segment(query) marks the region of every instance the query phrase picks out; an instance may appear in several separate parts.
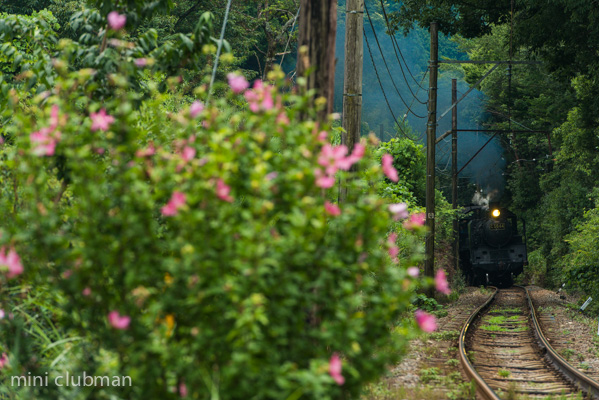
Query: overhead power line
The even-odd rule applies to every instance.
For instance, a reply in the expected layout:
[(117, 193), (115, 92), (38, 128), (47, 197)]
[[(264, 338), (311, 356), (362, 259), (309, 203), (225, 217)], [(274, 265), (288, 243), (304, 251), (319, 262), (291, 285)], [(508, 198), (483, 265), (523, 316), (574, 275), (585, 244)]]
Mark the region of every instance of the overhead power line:
[(404, 99), (399, 90), (391, 73), (385, 57), (373, 24), (367, 7), (365, 2), (365, 10), (376, 42), (384, 64), (389, 75), (392, 83), (396, 91), (402, 102), (410, 113), (416, 117), (422, 119), (427, 117), (425, 116), (421, 116), (417, 114), (410, 110), (410, 106), (408, 104)]
[[(400, 56), (404, 63), (408, 72), (412, 79), (421, 89), (426, 90), (416, 79), (412, 73), (407, 63), (395, 36), (390, 33), (391, 29), (388, 17), (385, 8), (383, 1), (379, 0), (381, 5), (384, 17), (389, 35), (391, 39), (395, 54), (399, 64), (405, 81), (409, 89), (413, 96), (417, 98), (417, 94), (414, 94), (411, 88), (403, 69), (402, 64), (398, 56)], [(423, 102), (418, 99), (421, 104), (426, 104), (426, 102)]]
[[(428, 66), (421, 80), (421, 84), (423, 82), (427, 75), (429, 71), (429, 70)], [(423, 136), (426, 132), (427, 131), (423, 131), (420, 135), (418, 139), (419, 142), (421, 142), (423, 138)], [(402, 120), (402, 124), (407, 119), (408, 113), (409, 112), (406, 112)], [(410, 109), (414, 106), (415, 100), (414, 98), (409, 108)], [(416, 94), (421, 89), (419, 88), (418, 88)], [(425, 103), (428, 104), (428, 103), (429, 102)]]
[(378, 73), (378, 70), (375, 63), (367, 36), (364, 28), (363, 27), (364, 33), (364, 37), (369, 55), (374, 68), (377, 79), (380, 86), (388, 108), (399, 130), (406, 139), (412, 140), (405, 132), (402, 128), (397, 119), (394, 113), (390, 104), (383, 86)]

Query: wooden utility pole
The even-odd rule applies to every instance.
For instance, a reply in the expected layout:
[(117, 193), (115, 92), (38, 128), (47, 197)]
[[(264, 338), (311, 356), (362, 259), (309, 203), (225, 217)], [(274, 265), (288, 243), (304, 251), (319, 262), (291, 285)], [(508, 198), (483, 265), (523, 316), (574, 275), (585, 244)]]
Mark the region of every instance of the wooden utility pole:
[[(457, 108), (457, 79), (452, 79), (452, 105), (454, 106), (452, 110), (452, 171), (451, 175), (452, 177), (452, 207), (454, 211), (457, 210), (458, 182), (457, 165), (457, 131), (458, 127)], [(455, 271), (457, 272), (459, 267), (459, 256), (458, 217), (455, 215), (453, 222), (453, 231), (454, 237), (453, 250)]]
[(314, 69), (307, 77), (307, 90), (316, 89), (318, 97), (324, 97), (327, 101), (327, 106), (319, 112), (318, 117), (321, 121), (325, 121), (328, 114), (332, 113), (334, 94), (335, 59), (335, 47), (337, 16), (337, 0), (301, 0), (299, 22), (298, 54), (297, 71), (298, 76), (305, 76), (307, 69)]
[(343, 127), (345, 131), (342, 136), (342, 143), (346, 145), (350, 151), (353, 147), (355, 143), (359, 142), (360, 138), (362, 103), (362, 86), (363, 64), (363, 24), (364, 0), (347, 0), (346, 21), (345, 44), (344, 86), (343, 99)]
[[(363, 24), (364, 0), (347, 0), (346, 9), (346, 26), (344, 55), (345, 53), (344, 76), (343, 107), (343, 115), (342, 126), (344, 130), (341, 140), (342, 144), (346, 145), (351, 152), (355, 144), (359, 142), (361, 131), (362, 95), (363, 59), (364, 54), (363, 49)], [(347, 187), (341, 184), (339, 194), (339, 201), (344, 202), (347, 197)]]
[[(425, 276), (430, 277), (434, 277), (434, 252), (435, 230), (435, 158), (437, 115), (437, 90), (438, 68), (438, 22), (432, 22), (430, 28), (430, 47), (429, 80), (428, 117), (427, 130), (427, 165), (426, 188), (426, 223), (427, 231), (425, 247)], [(428, 293), (430, 298), (433, 292), (431, 288)]]

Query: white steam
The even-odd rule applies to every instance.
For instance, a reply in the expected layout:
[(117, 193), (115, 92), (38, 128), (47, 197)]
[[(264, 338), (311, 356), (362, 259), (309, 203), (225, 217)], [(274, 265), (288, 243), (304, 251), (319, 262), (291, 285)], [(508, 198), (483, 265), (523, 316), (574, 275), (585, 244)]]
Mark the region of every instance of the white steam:
[(492, 196), (492, 192), (485, 196), (482, 190), (476, 190), (474, 195), (472, 199), (472, 204), (480, 206), (482, 206), (485, 210), (489, 208), (489, 203)]

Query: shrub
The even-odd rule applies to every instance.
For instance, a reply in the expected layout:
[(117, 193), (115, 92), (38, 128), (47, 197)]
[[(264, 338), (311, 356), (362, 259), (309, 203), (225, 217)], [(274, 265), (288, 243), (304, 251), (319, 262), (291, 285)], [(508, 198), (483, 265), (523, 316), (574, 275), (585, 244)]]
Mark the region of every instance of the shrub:
[[(599, 298), (599, 270), (597, 266), (599, 262), (599, 240), (597, 235), (598, 231), (599, 215), (599, 207), (596, 207), (584, 213), (583, 221), (577, 225), (576, 230), (566, 237), (566, 241), (569, 246), (569, 253), (563, 257), (560, 263), (564, 270), (564, 275), (567, 287), (580, 290), (586, 294), (591, 296), (595, 299)], [(597, 304), (594, 300), (586, 311), (595, 312), (599, 310)], [(587, 300), (585, 296), (581, 301)]]
[[(6, 140), (1, 146), (0, 249), (20, 254), (24, 274), (2, 274), (8, 286), (21, 285), (22, 290), (5, 292), (2, 304), (14, 317), (1, 320), (0, 350), (10, 360), (4, 369), (17, 375), (49, 373), (50, 382), (66, 368), (73, 374), (131, 376), (132, 387), (105, 387), (79, 391), (67, 388), (3, 388), (9, 393), (24, 398), (90, 398), (208, 398), (345, 398), (358, 395), (363, 385), (381, 375), (403, 350), (412, 325), (393, 326), (410, 305), (411, 287), (416, 283), (404, 270), (422, 257), (406, 250), (399, 266), (387, 254), (390, 213), (369, 182), (380, 180), (380, 168), (367, 148), (365, 158), (356, 152), (342, 160), (360, 164), (360, 179), (346, 179), (355, 173), (340, 172), (356, 197), (337, 207), (327, 201), (339, 159), (325, 172), (330, 125), (314, 123), (307, 96), (297, 95), (289, 83), (256, 84), (253, 89), (210, 99), (205, 86), (196, 89), (197, 98), (190, 106), (176, 107), (186, 101), (178, 94), (176, 78), (158, 86), (164, 70), (160, 57), (182, 56), (171, 43), (168, 51), (152, 51), (157, 60), (148, 64), (144, 92), (138, 91), (141, 48), (121, 40), (110, 53), (110, 68), (99, 78), (95, 70), (72, 64), (73, 54), (80, 52), (81, 43), (65, 42), (52, 65), (53, 86), (35, 97), (16, 82), (6, 100), (11, 120), (2, 130)], [(24, 350), (9, 336), (33, 314), (17, 313), (23, 298), (48, 289), (54, 292), (51, 316), (68, 336), (83, 338), (74, 350), (68, 339), (50, 339), (39, 352), (64, 345), (65, 351), (51, 361)], [(344, 384), (332, 364), (340, 357)], [(31, 340), (24, 327), (17, 336)]]

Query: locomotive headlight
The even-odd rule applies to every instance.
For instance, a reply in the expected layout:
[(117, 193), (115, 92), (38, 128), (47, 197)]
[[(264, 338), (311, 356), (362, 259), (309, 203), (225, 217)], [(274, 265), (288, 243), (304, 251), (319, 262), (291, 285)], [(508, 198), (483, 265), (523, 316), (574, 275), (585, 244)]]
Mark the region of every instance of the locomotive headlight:
[(494, 209), (492, 212), (492, 216), (497, 218), (498, 217), (500, 216), (500, 212), (499, 209)]

